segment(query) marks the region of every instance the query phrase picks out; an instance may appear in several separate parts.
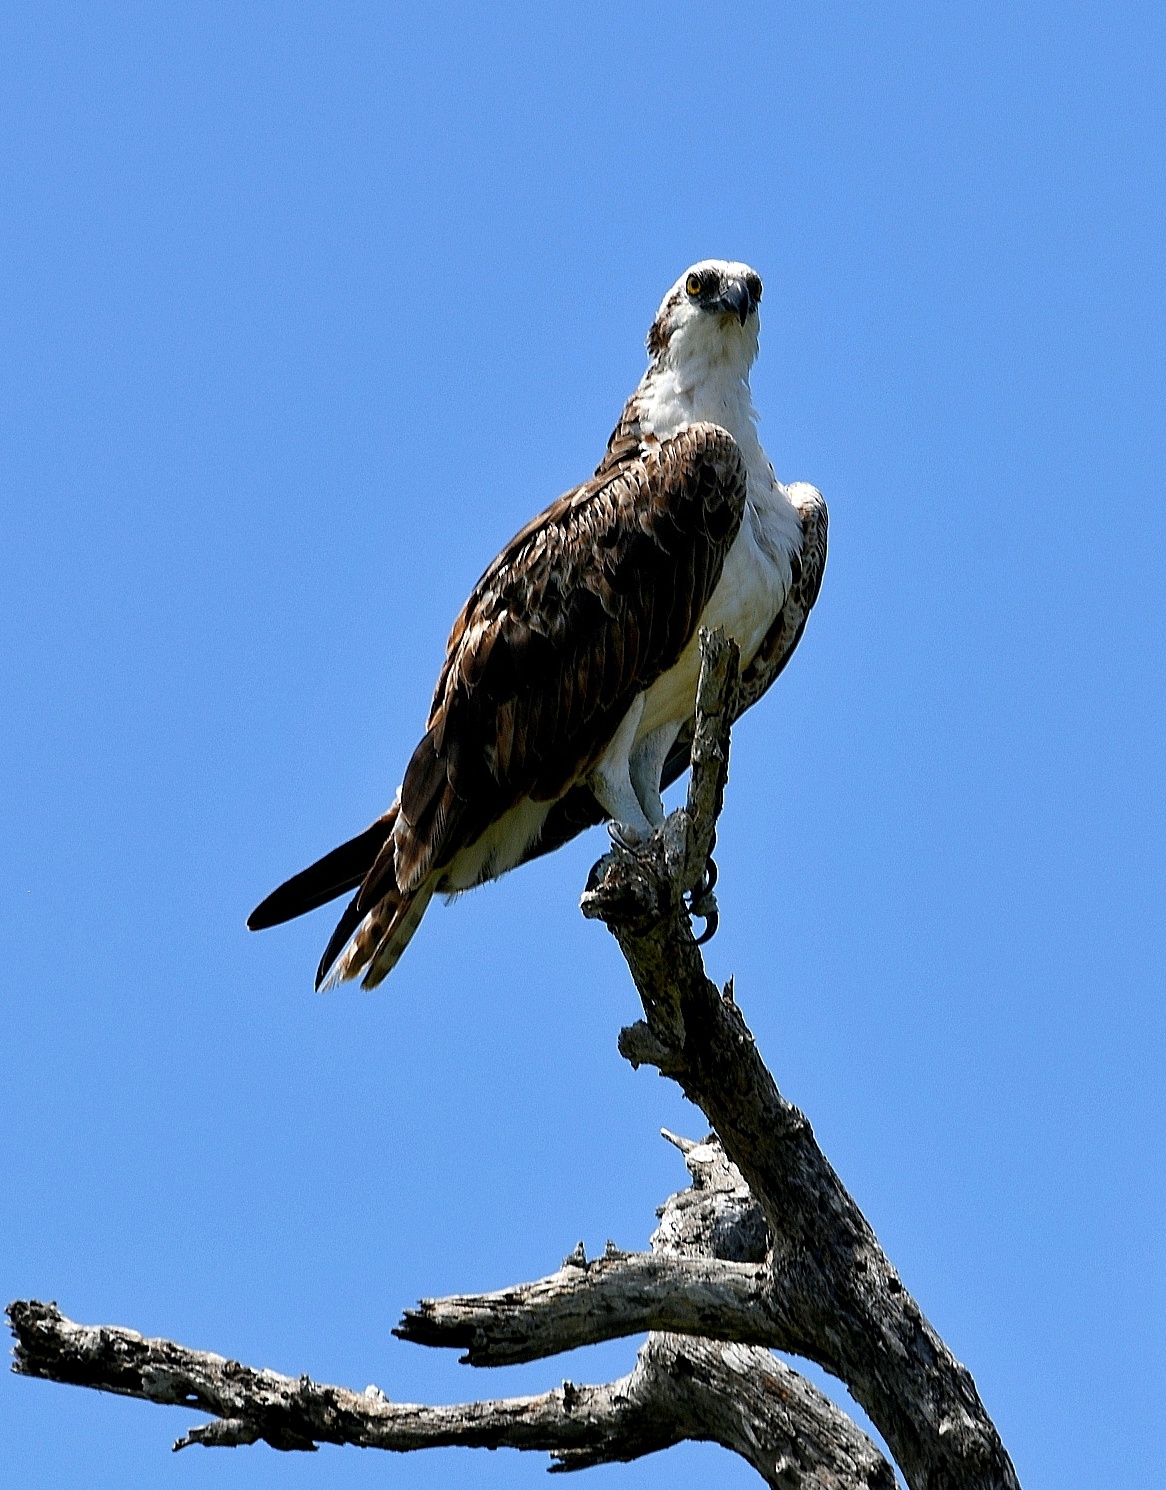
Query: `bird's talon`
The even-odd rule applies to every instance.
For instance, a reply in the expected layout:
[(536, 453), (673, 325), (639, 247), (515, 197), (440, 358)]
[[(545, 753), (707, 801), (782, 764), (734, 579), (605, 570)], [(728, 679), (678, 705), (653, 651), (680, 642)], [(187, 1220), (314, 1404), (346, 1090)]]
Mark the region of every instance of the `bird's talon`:
[(696, 946), (705, 945), (716, 933), (720, 921), (716, 898), (713, 892), (719, 873), (717, 865), (710, 851), (700, 879), (688, 896), (688, 908), (690, 915), (705, 920), (705, 929), (696, 940)]
[(710, 853), (700, 879), (694, 887), (690, 895), (690, 905), (694, 906), (706, 897), (711, 896), (719, 876), (718, 868)]
[(701, 935), (695, 938), (695, 944), (700, 947), (710, 941), (715, 935), (719, 925), (719, 912), (716, 905), (715, 898), (710, 895), (701, 903), (700, 908), (693, 907), (691, 912), (705, 920), (705, 927)]
[(648, 840), (640, 835), (634, 828), (619, 823), (613, 819), (607, 825), (609, 837), (616, 846), (634, 854), (642, 851)]

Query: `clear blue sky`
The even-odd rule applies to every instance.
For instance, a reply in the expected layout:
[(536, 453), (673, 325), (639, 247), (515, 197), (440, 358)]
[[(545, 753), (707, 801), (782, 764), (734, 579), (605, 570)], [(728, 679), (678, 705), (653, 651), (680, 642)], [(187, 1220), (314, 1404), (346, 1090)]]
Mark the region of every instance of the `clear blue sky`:
[[(430, 916), (398, 970), (378, 994), (310, 992), (330, 914), (256, 937), (243, 924), (257, 898), (387, 805), (417, 735), (450, 622), (478, 572), (525, 518), (590, 471), (643, 362), (642, 338), (662, 291), (706, 254), (748, 259), (767, 283), (755, 395), (777, 474), (819, 484), (831, 506), (826, 586), (794, 665), (738, 732), (720, 844), (722, 927), (707, 961), (737, 992), (782, 1089), (799, 1104), (928, 1315), (971, 1370), (1029, 1489), (1161, 1484), (1163, 1371), (1163, 427), (1164, 11), (1153, 4), (978, 4), (507, 6), (9, 4), (0, 20), (0, 473), (1, 917), (6, 985), (1, 1084), (0, 1290), (274, 1367), (423, 1401), (501, 1394), (624, 1371), (635, 1342), (493, 1375), (390, 1339), (399, 1311), (422, 1294), (501, 1285), (551, 1270), (576, 1241), (641, 1246), (684, 1168), (656, 1130), (704, 1131), (672, 1086), (619, 1060), (615, 1035), (637, 1006), (617, 949), (576, 907), (600, 834)], [(167, 1451), (192, 1414), (0, 1377), (0, 1480), (22, 1488), (541, 1485), (541, 1456)], [(597, 1486), (747, 1485), (751, 1472), (718, 1449), (688, 1446), (635, 1466), (589, 1472)]]

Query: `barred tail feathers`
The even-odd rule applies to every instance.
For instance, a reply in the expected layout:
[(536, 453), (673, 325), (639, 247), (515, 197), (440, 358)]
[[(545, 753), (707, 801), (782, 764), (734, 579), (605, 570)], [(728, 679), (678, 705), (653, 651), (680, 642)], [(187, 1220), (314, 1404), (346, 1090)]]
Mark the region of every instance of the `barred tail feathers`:
[[(420, 923), (436, 888), (437, 874), (431, 874), (416, 889), (407, 892), (391, 891), (359, 921), (346, 945), (329, 970), (326, 952), (316, 986), (325, 992), (363, 974), (362, 985), (366, 990), (377, 987), (396, 965)], [(343, 918), (332, 943), (346, 927)]]

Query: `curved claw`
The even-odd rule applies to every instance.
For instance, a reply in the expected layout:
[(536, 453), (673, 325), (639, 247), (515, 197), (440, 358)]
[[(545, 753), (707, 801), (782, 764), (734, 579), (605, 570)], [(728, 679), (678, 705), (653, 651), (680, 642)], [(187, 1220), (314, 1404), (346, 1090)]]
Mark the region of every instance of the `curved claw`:
[(700, 946), (710, 941), (716, 933), (719, 923), (719, 913), (715, 896), (713, 892), (719, 873), (717, 865), (710, 852), (700, 880), (688, 897), (688, 908), (690, 915), (697, 916), (705, 921), (705, 929), (696, 940), (696, 945)]
[(623, 825), (612, 819), (607, 822), (607, 831), (612, 842), (617, 846), (631, 853), (642, 852), (647, 840), (642, 839), (634, 830)]
[(702, 946), (711, 940), (715, 935), (719, 925), (719, 912), (715, 903), (704, 912), (693, 912), (697, 914), (702, 914), (706, 924), (703, 932), (695, 940), (695, 945)]
[(711, 895), (718, 881), (719, 871), (715, 860), (710, 854), (706, 862), (705, 869), (700, 880), (692, 891), (691, 900), (694, 905), (706, 896)]

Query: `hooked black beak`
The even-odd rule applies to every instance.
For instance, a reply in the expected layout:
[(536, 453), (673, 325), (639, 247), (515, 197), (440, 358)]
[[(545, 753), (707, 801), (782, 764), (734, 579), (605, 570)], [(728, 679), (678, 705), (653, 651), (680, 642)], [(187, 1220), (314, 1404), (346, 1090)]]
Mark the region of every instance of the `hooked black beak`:
[(755, 307), (753, 299), (743, 280), (733, 280), (726, 284), (717, 299), (717, 309), (725, 313), (731, 313), (737, 316), (741, 325), (744, 326), (748, 316)]

